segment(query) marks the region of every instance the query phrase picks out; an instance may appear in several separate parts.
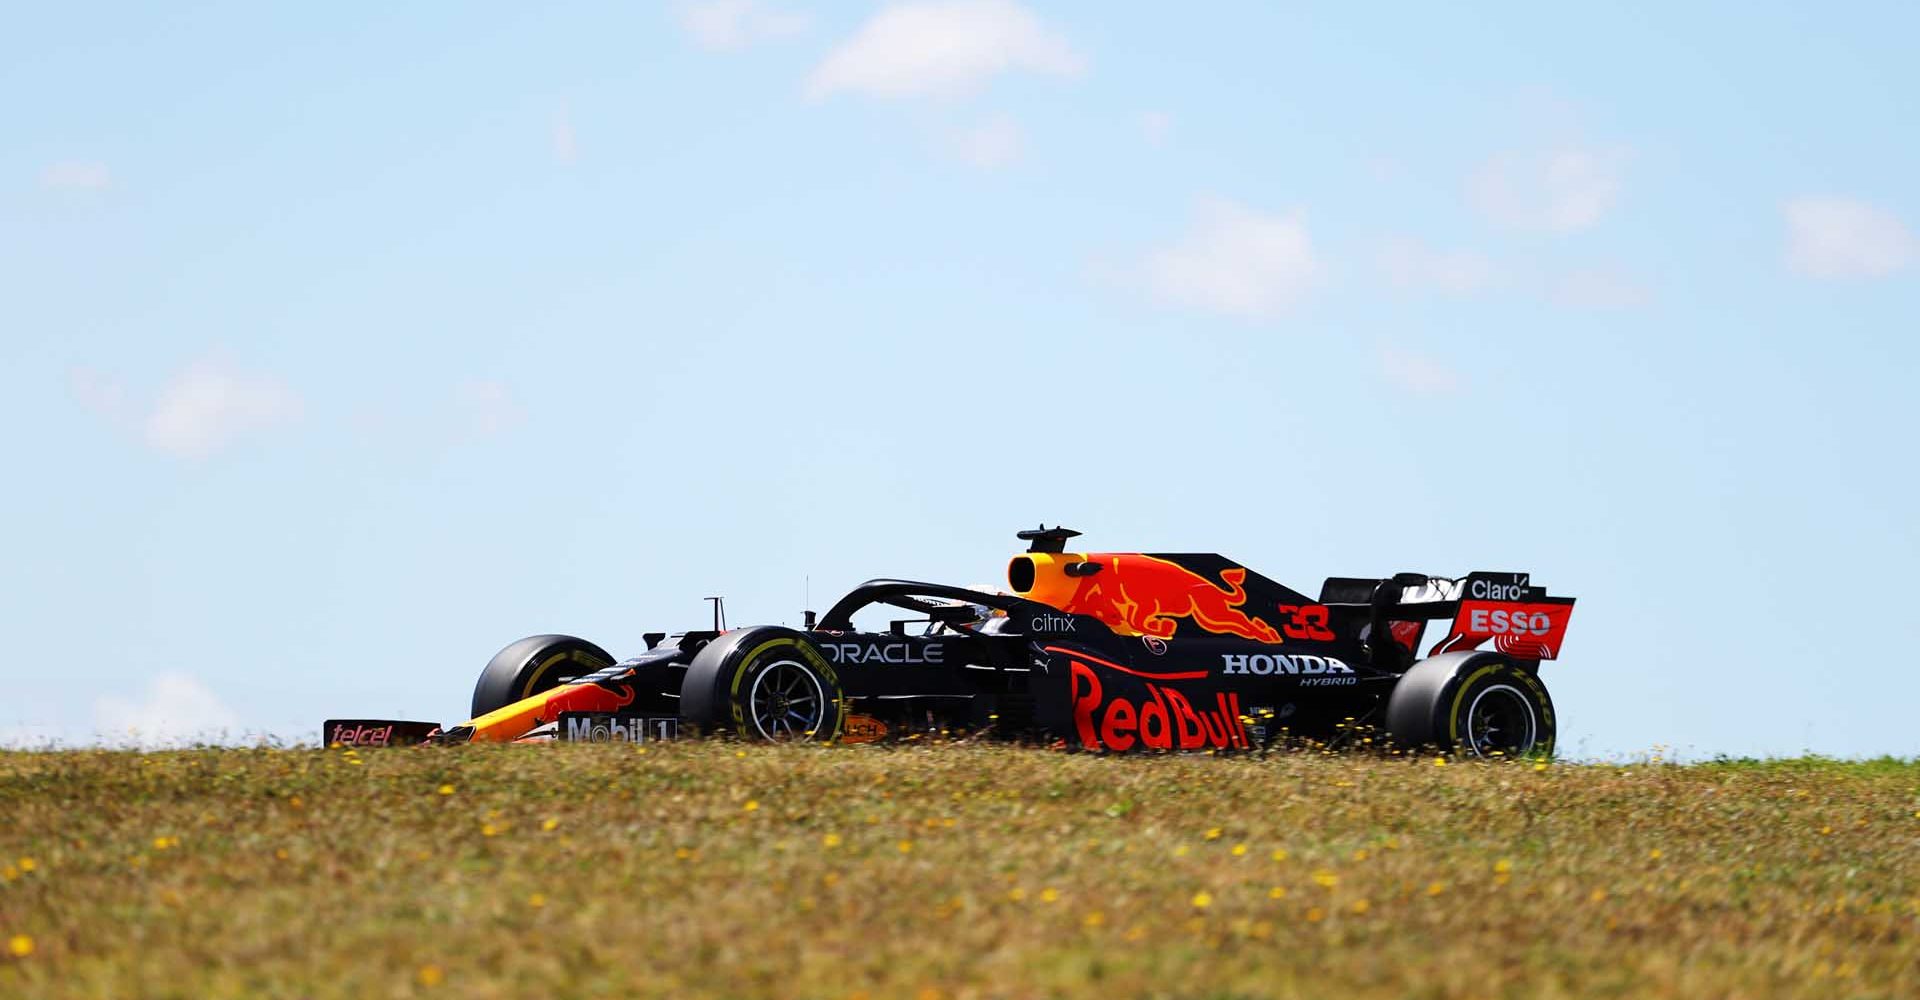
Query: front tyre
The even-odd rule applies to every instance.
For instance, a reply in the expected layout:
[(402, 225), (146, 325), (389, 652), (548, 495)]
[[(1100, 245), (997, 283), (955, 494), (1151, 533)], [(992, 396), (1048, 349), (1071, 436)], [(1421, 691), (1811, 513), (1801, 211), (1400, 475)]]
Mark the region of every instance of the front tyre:
[(484, 669), (476, 685), (471, 706), (473, 719), (559, 685), (563, 679), (593, 673), (614, 664), (614, 658), (595, 644), (576, 637), (550, 634), (527, 637), (507, 646), (494, 656)]
[(1496, 652), (1461, 652), (1444, 654), (1416, 663), (1396, 684), (1389, 698), (1386, 717), (1387, 730), (1395, 743), (1408, 748), (1434, 746), (1459, 750), (1480, 757), (1551, 756), (1557, 733), (1554, 708), (1545, 686), (1536, 675)]
[(838, 735), (845, 715), (845, 699), (834, 667), (808, 638), (792, 629), (768, 626), (729, 632), (705, 646), (691, 662), (681, 688), (681, 716), (706, 731), (730, 731), (745, 738), (773, 741), (830, 741)]

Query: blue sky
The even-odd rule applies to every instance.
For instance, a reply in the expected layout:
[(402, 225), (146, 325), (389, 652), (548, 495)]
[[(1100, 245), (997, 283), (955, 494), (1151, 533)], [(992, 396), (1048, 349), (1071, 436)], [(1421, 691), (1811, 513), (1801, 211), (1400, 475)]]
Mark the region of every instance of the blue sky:
[(13, 475), (1, 498), (0, 617), (11, 653), (0, 740), (161, 738), (220, 729), (309, 739), (327, 714), (459, 719), (480, 665), (518, 635), (564, 630), (631, 652), (645, 631), (698, 625), (706, 594), (726, 594), (734, 621), (789, 621), (869, 575), (994, 582), (1019, 528), (1043, 520), (1080, 527), (1091, 548), (1223, 552), (1307, 591), (1323, 576), (1514, 569), (1580, 599), (1564, 657), (1546, 670), (1570, 752), (1917, 754), (1914, 588), (1920, 198), (1914, 5), (1669, 4), (1576, 11), (1531, 3), (1455, 6), (1050, 4), (971, 0), (884, 5), (725, 0), (674, 4), (333, 7), (47, 5), (13, 11), (0, 56), (0, 444)]

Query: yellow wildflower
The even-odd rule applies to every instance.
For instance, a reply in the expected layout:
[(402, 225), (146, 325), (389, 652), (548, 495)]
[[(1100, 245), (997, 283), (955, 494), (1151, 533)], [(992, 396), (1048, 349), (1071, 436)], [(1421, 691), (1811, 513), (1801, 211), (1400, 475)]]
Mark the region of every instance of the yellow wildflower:
[(547, 900), (543, 894), (536, 892), (529, 896), (527, 902), (529, 906), (536, 909), (545, 907)]
[(445, 975), (441, 967), (435, 964), (423, 965), (418, 971), (417, 978), (420, 985), (427, 988), (437, 987), (444, 981)]
[(1203, 890), (1194, 894), (1191, 899), (1191, 905), (1197, 909), (1205, 909), (1211, 906), (1213, 899), (1211, 895), (1207, 891)]
[(1363, 915), (1369, 911), (1370, 907), (1369, 901), (1364, 899), (1354, 901), (1351, 905), (1351, 911), (1357, 915)]
[(1204, 835), (1206, 840), (1211, 841), (1219, 839), (1223, 833), (1222, 828), (1218, 827), (1208, 829)]
[(1243, 843), (1238, 843), (1231, 849), (1232, 856), (1239, 857), (1246, 855), (1249, 849), (1247, 844)]
[(454, 794), (456, 788), (451, 784), (442, 784), (437, 788), (437, 793), (442, 796), (450, 796)]
[(18, 860), (18, 866), (21, 872), (26, 873), (31, 873), (35, 871), (37, 867), (37, 862), (32, 857), (23, 857)]
[(1269, 899), (1281, 899), (1287, 897), (1288, 891), (1284, 886), (1275, 886), (1270, 889), (1269, 894)]
[(1446, 887), (1445, 883), (1438, 881), (1434, 881), (1429, 884), (1426, 889), (1427, 896), (1436, 897), (1444, 893)]
[(23, 934), (15, 934), (9, 940), (9, 953), (16, 958), (25, 958), (32, 954), (35, 948), (35, 943), (30, 936)]
[(551, 832), (557, 828), (559, 824), (558, 818), (554, 817), (548, 817), (541, 823), (541, 829), (546, 832)]
[(743, 805), (743, 811), (750, 812), (757, 811), (759, 807), (757, 800), (749, 799)]
[(902, 854), (909, 854), (913, 849), (914, 845), (913, 841), (904, 839), (898, 842), (897, 847), (898, 851)]
[(1331, 871), (1321, 870), (1313, 873), (1312, 877), (1314, 882), (1323, 887), (1331, 889), (1337, 885), (1339, 880), (1337, 875)]
[(1088, 928), (1097, 928), (1103, 926), (1105, 922), (1104, 914), (1099, 911), (1094, 911), (1089, 913), (1084, 917), (1083, 922), (1084, 926)]
[(837, 848), (842, 842), (841, 836), (836, 833), (826, 833), (822, 839), (822, 846), (828, 849)]
[(1282, 862), (1288, 859), (1288, 852), (1284, 849), (1275, 849), (1270, 856), (1272, 861), (1277, 862)]

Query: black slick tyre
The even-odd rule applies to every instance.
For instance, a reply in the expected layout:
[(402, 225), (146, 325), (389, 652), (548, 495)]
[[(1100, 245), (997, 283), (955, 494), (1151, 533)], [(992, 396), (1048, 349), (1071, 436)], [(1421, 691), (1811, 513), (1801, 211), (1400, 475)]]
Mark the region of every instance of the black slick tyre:
[(1439, 747), (1482, 757), (1550, 757), (1558, 731), (1551, 697), (1537, 675), (1498, 653), (1474, 651), (1442, 654), (1414, 664), (1397, 682), (1387, 701), (1386, 726), (1395, 744), (1404, 748)]
[(564, 679), (588, 674), (615, 664), (613, 657), (593, 643), (573, 636), (549, 634), (527, 637), (509, 645), (496, 654), (483, 670), (474, 690), (471, 708), (474, 719), (556, 686)]
[(690, 663), (681, 688), (680, 713), (684, 720), (706, 732), (730, 732), (747, 739), (778, 741), (831, 741), (839, 735), (846, 712), (844, 695), (833, 665), (805, 635), (791, 629), (768, 626), (729, 631), (703, 648)]

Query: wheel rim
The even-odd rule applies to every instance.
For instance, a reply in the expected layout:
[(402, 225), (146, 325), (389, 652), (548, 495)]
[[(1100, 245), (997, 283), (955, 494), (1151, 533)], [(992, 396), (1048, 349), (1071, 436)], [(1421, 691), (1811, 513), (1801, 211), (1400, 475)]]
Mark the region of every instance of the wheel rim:
[(1536, 744), (1538, 728), (1534, 708), (1524, 692), (1510, 685), (1500, 684), (1488, 687), (1475, 695), (1467, 711), (1466, 726), (1467, 745), (1477, 756), (1486, 757), (1499, 753), (1507, 756), (1528, 753)]
[(761, 737), (774, 742), (809, 738), (819, 731), (826, 714), (826, 693), (819, 679), (801, 663), (793, 660), (782, 660), (769, 665), (756, 676), (749, 691), (748, 706), (749, 714)]

